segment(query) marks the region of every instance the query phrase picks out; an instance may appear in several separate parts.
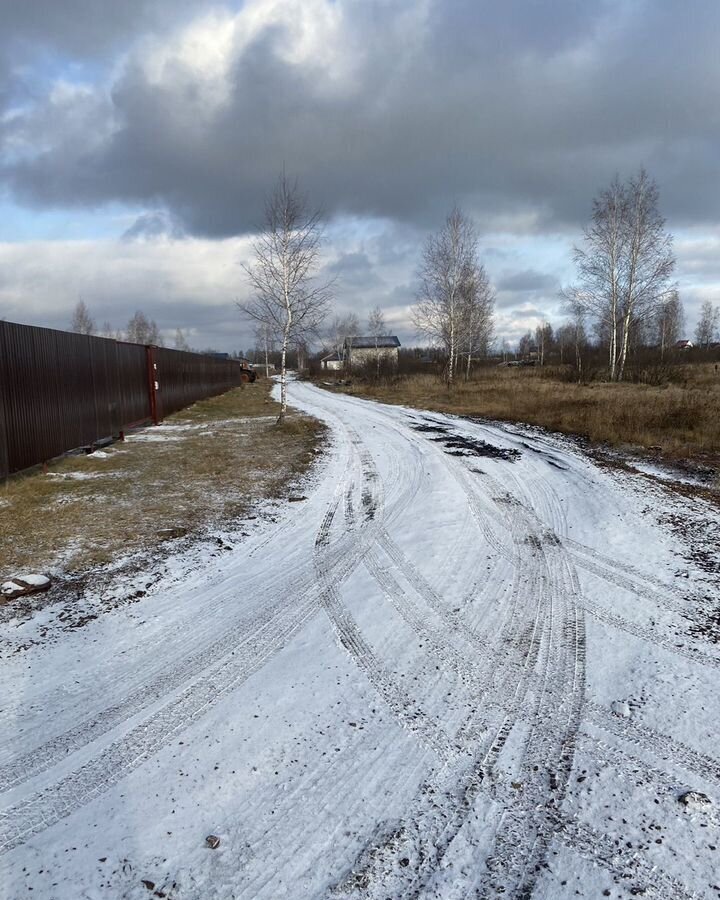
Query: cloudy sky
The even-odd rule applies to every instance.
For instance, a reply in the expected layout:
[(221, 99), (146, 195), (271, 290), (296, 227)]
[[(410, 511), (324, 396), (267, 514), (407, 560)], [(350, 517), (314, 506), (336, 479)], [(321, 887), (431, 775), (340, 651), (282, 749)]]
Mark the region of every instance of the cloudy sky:
[(659, 183), (662, 210), (675, 237), (680, 287), (691, 332), (702, 299), (720, 300), (720, 3), (714, 0), (249, 0), (243, 3), (174, 0), (0, 0), (0, 318), (65, 328), (80, 297), (98, 320), (122, 328), (137, 307), (157, 320), (171, 344), (176, 327), (186, 328), (192, 346), (230, 350), (251, 344), (251, 330), (233, 304), (248, 294), (242, 267), (267, 194), (284, 165), (327, 216), (326, 268), (336, 276), (337, 307), (361, 316), (379, 304), (402, 341), (414, 342), (409, 316), (420, 246), (455, 202), (475, 217), (481, 236), (481, 254), (497, 290), (498, 333), (513, 340), (544, 317), (562, 322), (557, 289), (573, 278), (571, 251), (589, 214), (593, 195), (617, 173), (624, 177), (644, 164)]

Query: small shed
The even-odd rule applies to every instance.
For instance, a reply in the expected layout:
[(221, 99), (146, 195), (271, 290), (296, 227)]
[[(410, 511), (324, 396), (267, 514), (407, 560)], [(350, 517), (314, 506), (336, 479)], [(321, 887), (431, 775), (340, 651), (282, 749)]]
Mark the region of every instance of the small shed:
[(399, 356), (400, 341), (397, 336), (390, 335), (382, 336), (356, 336), (346, 339), (344, 345), (345, 356), (350, 368), (358, 369), (370, 364), (376, 364), (379, 359), (383, 365), (397, 368)]
[(321, 363), (322, 369), (328, 371), (335, 371), (342, 370), (344, 366), (344, 360), (340, 353), (334, 352), (322, 358)]

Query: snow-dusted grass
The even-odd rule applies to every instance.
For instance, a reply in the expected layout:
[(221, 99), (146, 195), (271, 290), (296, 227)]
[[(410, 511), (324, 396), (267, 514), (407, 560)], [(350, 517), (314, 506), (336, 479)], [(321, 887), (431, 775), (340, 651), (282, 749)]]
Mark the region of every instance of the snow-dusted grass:
[(276, 405), (269, 395), (269, 384), (260, 382), (199, 403), (168, 419), (162, 426), (140, 430), (125, 441), (89, 455), (71, 455), (53, 464), (47, 474), (37, 473), (14, 479), (2, 488), (3, 514), (0, 518), (0, 577), (9, 577), (22, 568), (78, 573), (136, 551), (153, 549), (166, 537), (157, 533), (172, 527), (178, 535), (209, 526), (221, 526), (242, 516), (257, 499), (281, 495), (291, 480), (307, 468), (321, 427), (306, 417), (295, 416), (287, 428), (274, 428)]

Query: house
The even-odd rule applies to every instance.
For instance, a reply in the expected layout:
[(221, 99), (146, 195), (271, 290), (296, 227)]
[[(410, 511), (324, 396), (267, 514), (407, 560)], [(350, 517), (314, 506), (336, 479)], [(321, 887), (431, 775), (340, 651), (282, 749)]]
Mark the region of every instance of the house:
[(355, 336), (344, 340), (344, 353), (347, 363), (350, 368), (358, 369), (370, 364), (375, 365), (379, 359), (382, 365), (397, 368), (399, 356), (400, 340), (395, 336), (384, 335), (386, 336)]
[(690, 340), (682, 339), (684, 340), (679, 340), (675, 343), (674, 348), (676, 350), (688, 350), (693, 348), (693, 344)]
[(321, 359), (321, 366), (323, 370), (334, 371), (342, 370), (344, 366), (344, 360), (341, 354), (337, 352), (334, 352), (326, 356)]

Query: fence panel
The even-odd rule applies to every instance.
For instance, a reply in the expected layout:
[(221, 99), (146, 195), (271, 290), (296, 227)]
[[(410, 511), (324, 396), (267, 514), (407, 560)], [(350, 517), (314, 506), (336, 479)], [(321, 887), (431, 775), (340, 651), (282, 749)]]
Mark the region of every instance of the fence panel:
[(152, 417), (152, 412), (148, 381), (147, 364), (147, 352), (145, 346), (116, 341), (117, 361), (117, 382), (119, 386), (120, 399), (121, 419), (124, 426), (150, 421)]
[(4, 341), (8, 462), (9, 472), (18, 471), (62, 453), (68, 447), (64, 440), (58, 400), (58, 368), (54, 332), (48, 329), (26, 327), (6, 322)]
[(5, 337), (5, 323), (0, 320), (0, 478), (4, 478), (9, 471), (8, 454), (8, 432), (6, 412), (6, 386), (5, 363), (6, 356), (4, 347)]
[(164, 349), (0, 321), (0, 478), (49, 460), (65, 452), (116, 436), (125, 428), (158, 419), (202, 399), (228, 390), (241, 383), (241, 366), (237, 361), (187, 352)]
[(241, 369), (238, 361), (181, 351), (171, 350), (164, 348), (157, 348), (153, 350), (156, 367), (156, 374), (159, 387), (157, 400), (159, 413), (161, 417), (186, 407), (199, 400), (222, 393), (241, 384)]
[(90, 338), (92, 377), (95, 412), (95, 434), (100, 435), (118, 435), (123, 426), (117, 356), (117, 347), (116, 342), (99, 338)]

